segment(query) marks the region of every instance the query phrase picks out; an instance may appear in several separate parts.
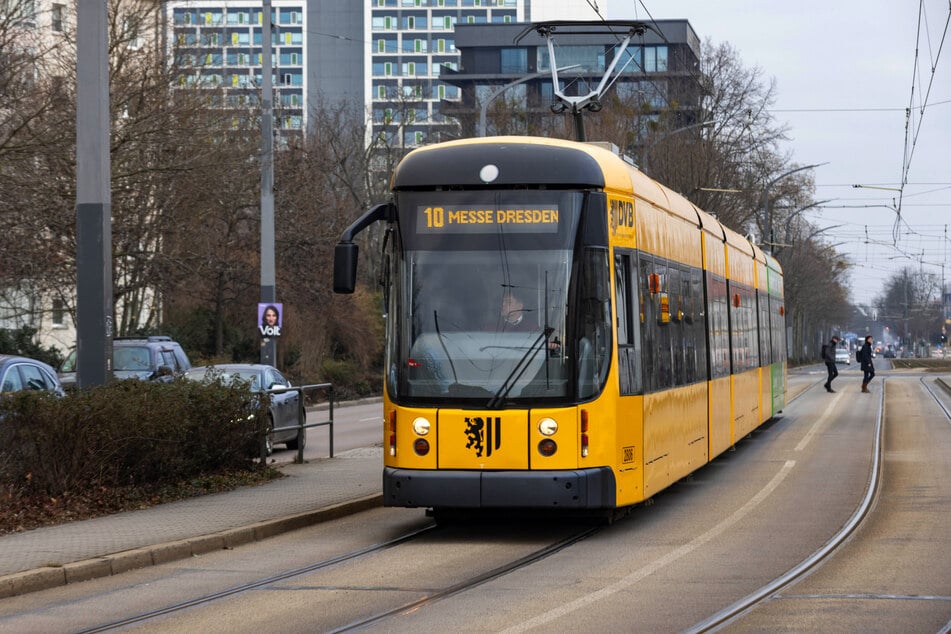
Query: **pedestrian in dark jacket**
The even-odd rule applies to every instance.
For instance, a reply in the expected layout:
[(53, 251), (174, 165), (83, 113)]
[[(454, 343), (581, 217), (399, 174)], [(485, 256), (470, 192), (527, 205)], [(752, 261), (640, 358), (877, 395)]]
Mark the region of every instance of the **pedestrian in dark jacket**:
[(822, 347), (822, 357), (827, 367), (828, 375), (827, 382), (823, 385), (828, 392), (835, 392), (831, 386), (832, 381), (838, 376), (835, 357), (835, 352), (839, 341), (838, 337), (833, 336), (828, 344)]
[(869, 393), (868, 385), (874, 376), (875, 372), (872, 360), (872, 338), (869, 334), (865, 339), (864, 343), (859, 353), (860, 364), (864, 374), (863, 373), (862, 393)]

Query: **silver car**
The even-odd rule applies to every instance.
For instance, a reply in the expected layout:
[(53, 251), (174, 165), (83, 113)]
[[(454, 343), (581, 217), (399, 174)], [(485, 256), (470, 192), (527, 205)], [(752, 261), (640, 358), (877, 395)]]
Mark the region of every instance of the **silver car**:
[[(220, 378), (225, 384), (238, 380), (248, 383), (252, 392), (270, 392), (269, 417), (269, 429), (277, 429), (296, 426), (305, 419), (305, 412), (299, 391), (273, 391), (292, 387), (291, 382), (272, 366), (264, 364), (224, 364), (220, 365), (195, 367), (185, 372), (184, 377), (190, 380), (211, 382)], [(301, 430), (299, 442), (297, 428), (269, 433), (266, 447), (268, 456), (272, 453), (274, 444), (284, 444), (288, 449), (296, 450), (306, 445), (306, 430)]]
[(847, 365), (851, 365), (851, 355), (848, 349), (843, 347), (838, 347), (835, 351), (835, 359), (836, 363), (844, 363)]

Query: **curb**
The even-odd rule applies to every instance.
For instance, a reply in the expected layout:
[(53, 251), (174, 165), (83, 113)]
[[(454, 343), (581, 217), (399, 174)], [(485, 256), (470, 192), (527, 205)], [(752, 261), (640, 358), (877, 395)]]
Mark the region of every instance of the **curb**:
[(142, 567), (158, 565), (266, 539), (273, 536), (382, 506), (383, 493), (377, 493), (327, 507), (196, 537), (158, 544), (60, 565), (51, 565), (0, 577), (0, 599), (21, 595), (83, 581), (115, 575)]

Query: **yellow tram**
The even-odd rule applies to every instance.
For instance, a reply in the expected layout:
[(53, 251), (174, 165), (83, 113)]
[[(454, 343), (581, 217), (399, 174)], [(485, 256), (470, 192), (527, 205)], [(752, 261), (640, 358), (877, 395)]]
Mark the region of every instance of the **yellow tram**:
[(782, 272), (776, 260), (678, 194), (653, 181), (608, 148), (593, 144), (534, 137), (491, 137), (442, 143), (414, 150), (397, 167), (391, 180), (394, 201), (372, 208), (346, 231), (335, 250), (334, 283), (336, 292), (353, 292), (357, 261), (356, 234), (378, 220), (387, 224), (384, 286), (388, 306), (384, 408), (384, 502), (387, 506), (430, 507), (435, 510), (539, 508), (588, 511), (623, 507), (643, 501), (713, 459), (785, 406), (786, 362)]

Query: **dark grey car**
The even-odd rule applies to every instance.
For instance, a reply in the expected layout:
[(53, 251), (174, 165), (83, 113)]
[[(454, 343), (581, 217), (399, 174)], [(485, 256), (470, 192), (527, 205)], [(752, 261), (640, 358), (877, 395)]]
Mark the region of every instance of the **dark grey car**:
[[(113, 339), (113, 376), (117, 379), (135, 379), (155, 381), (169, 381), (191, 368), (191, 364), (185, 352), (179, 344), (167, 336), (154, 335), (146, 337), (122, 337)], [(60, 368), (59, 378), (64, 387), (75, 387), (76, 350), (72, 350)]]
[[(279, 390), (292, 387), (291, 382), (272, 366), (264, 364), (224, 364), (220, 365), (195, 367), (184, 373), (186, 379), (198, 381), (212, 381), (220, 379), (227, 384), (237, 379), (248, 383), (253, 392), (278, 390), (270, 394), (269, 417), (269, 426), (273, 429), (297, 426), (305, 415), (299, 392), (294, 390), (283, 392)], [(297, 429), (282, 430), (269, 434), (267, 445), (267, 455), (273, 452), (273, 445), (283, 443), (289, 449), (295, 450), (306, 445), (306, 430), (301, 430), (299, 444)]]

